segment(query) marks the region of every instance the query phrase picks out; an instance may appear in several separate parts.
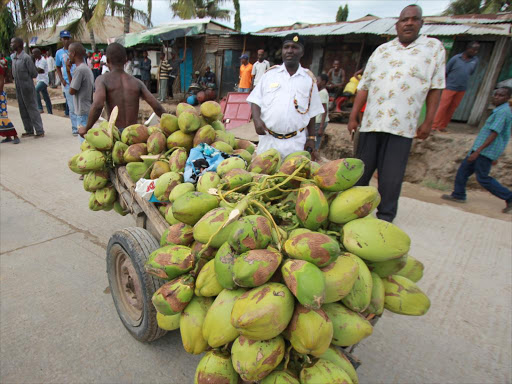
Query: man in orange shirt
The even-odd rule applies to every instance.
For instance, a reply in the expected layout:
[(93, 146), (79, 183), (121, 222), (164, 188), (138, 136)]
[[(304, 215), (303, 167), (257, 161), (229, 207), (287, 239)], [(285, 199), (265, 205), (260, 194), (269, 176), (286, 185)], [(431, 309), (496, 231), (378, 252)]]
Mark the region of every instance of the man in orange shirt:
[(238, 92), (249, 93), (251, 89), (252, 81), (252, 68), (253, 68), (252, 64), (248, 62), (249, 57), (245, 53), (240, 57), (241, 61), (240, 72), (239, 83), (239, 87)]

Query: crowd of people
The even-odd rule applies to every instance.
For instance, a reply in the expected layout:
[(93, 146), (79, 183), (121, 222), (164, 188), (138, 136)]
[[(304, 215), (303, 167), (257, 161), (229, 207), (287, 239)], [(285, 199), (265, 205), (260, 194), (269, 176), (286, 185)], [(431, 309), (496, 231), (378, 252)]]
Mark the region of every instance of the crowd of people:
[[(368, 185), (376, 171), (381, 201), (377, 209), (377, 218), (392, 222), (397, 214), (399, 197), (413, 139), (425, 140), (432, 131), (444, 131), (465, 91), (470, 77), (478, 65), (478, 43), (471, 42), (464, 53), (455, 56), (445, 65), (445, 50), (440, 40), (418, 34), (423, 23), (421, 7), (411, 4), (403, 9), (396, 24), (397, 37), (377, 48), (370, 57), (362, 73), (348, 123), (348, 131), (359, 135), (355, 155), (365, 163), (364, 173), (356, 185)], [(265, 58), (265, 50), (259, 50), (254, 64), (250, 64), (248, 55), (242, 53), (238, 92), (247, 93), (256, 132), (259, 136), (257, 154), (272, 148), (278, 150), (283, 158), (294, 151), (306, 150), (316, 156), (329, 120), (329, 93), (339, 95), (347, 79), (338, 59), (334, 61), (331, 70), (318, 76), (300, 65), (306, 45), (303, 36), (293, 33), (283, 38), (282, 49), (283, 64), (271, 66)], [(162, 51), (159, 66), (153, 66), (145, 51), (140, 59), (137, 52), (128, 56), (124, 47), (116, 43), (110, 44), (105, 52), (87, 52), (81, 43), (72, 42), (69, 31), (61, 31), (62, 47), (56, 52), (55, 69), (67, 102), (73, 135), (80, 135), (81, 140), (97, 121), (105, 106), (108, 116), (116, 105), (119, 109), (116, 125), (120, 130), (138, 121), (139, 99), (145, 100), (159, 117), (165, 111), (160, 103), (170, 96), (182, 60), (172, 50), (169, 56)], [(512, 212), (512, 192), (489, 175), (492, 165), (504, 151), (511, 135), (512, 115), (508, 102), (512, 95), (512, 88), (502, 87), (495, 91), (493, 102), (496, 107), (486, 122), (458, 170), (453, 193), (441, 198), (456, 202), (466, 202), (465, 185), (470, 175), (476, 173), (478, 182), (491, 193), (506, 202), (505, 213)], [(53, 112), (46, 87), (52, 86), (49, 74), (52, 65), (39, 49), (34, 49), (31, 56), (23, 51), (23, 40), (15, 37), (10, 44), (13, 52), (10, 58), (20, 112), (25, 130), (22, 136), (45, 137), (40, 113), (43, 109), (41, 94), (49, 114)], [(19, 138), (7, 116), (6, 99), (3, 84), (8, 75), (0, 64), (0, 135), (7, 137), (3, 142), (19, 143)], [(193, 75), (196, 82), (207, 87), (215, 87), (215, 75), (208, 66), (203, 77), (197, 72)], [(158, 99), (150, 91), (150, 72), (152, 67), (157, 67)], [(423, 105), (426, 109), (424, 121), (417, 125)]]

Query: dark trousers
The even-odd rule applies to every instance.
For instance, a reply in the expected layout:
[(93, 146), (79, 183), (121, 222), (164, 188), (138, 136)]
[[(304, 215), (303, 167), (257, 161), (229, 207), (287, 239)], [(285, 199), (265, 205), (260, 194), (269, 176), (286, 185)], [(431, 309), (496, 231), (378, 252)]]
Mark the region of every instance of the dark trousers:
[(39, 112), (43, 112), (43, 108), (41, 98), (41, 94), (46, 104), (48, 114), (52, 114), (52, 105), (50, 97), (47, 88), (47, 84), (42, 81), (39, 81), (35, 87), (36, 93), (36, 100)]
[(96, 68), (92, 69), (92, 70), (94, 77), (95, 81), (97, 78), (98, 77), (99, 77), (101, 73), (100, 69)]
[(381, 196), (381, 201), (378, 207), (377, 217), (388, 222), (392, 222), (396, 216), (398, 207), (398, 200), (412, 142), (413, 139), (382, 132), (360, 132), (356, 158), (357, 157), (364, 162), (365, 166), (363, 175), (356, 185), (361, 186), (367, 186), (376, 170), (378, 170), (378, 189)]
[[(65, 116), (69, 116), (69, 107), (66, 99), (65, 106)], [(63, 96), (65, 99), (65, 95), (63, 92)]]
[(172, 99), (173, 97), (173, 86), (175, 79), (176, 78), (171, 76), (169, 77), (168, 88), (168, 93), (170, 98)]
[(475, 172), (478, 183), (492, 194), (499, 198), (508, 202), (512, 202), (512, 191), (502, 185), (496, 180), (488, 175), (492, 166), (492, 160), (480, 154), (474, 162), (468, 162), (466, 157), (458, 169), (456, 176), (454, 189), (452, 196), (458, 199), (466, 200), (466, 189), (465, 191), (466, 184), (470, 176)]

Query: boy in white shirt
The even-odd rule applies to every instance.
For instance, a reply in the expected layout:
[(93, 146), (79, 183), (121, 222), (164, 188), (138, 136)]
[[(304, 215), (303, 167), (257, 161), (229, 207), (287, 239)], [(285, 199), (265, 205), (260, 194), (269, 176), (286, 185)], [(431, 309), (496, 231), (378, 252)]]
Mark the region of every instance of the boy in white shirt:
[(56, 66), (55, 59), (52, 57), (51, 52), (48, 52), (45, 57), (48, 65), (49, 86), (53, 88), (56, 86), (55, 76)]
[(34, 48), (32, 52), (35, 60), (35, 64), (38, 74), (36, 78), (36, 84), (35, 88), (36, 92), (36, 99), (39, 112), (42, 113), (44, 112), (41, 100), (41, 93), (43, 97), (47, 108), (48, 114), (52, 114), (52, 106), (49, 94), (47, 88), (49, 84), (48, 69), (48, 65), (46, 59), (42, 56), (41, 52), (38, 48)]
[(315, 149), (319, 150), (323, 135), (327, 126), (329, 119), (328, 113), (329, 111), (328, 104), (329, 106), (329, 95), (326, 86), (329, 80), (328, 75), (322, 74), (317, 77), (317, 84), (319, 92), (319, 96), (323, 107), (324, 107), (324, 112), (316, 116), (315, 125), (316, 136)]

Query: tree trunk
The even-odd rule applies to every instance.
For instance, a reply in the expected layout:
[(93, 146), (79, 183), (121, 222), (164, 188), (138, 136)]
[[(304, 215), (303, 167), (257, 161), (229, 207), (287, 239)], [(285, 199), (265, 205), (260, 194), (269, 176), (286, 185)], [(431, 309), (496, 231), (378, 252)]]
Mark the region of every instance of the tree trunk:
[(25, 41), (25, 46), (24, 48), (25, 52), (29, 53), (28, 29), (27, 22), (27, 17), (25, 3), (26, 0), (19, 0), (19, 4), (21, 19), (23, 38), (24, 43)]
[(130, 16), (131, 18), (130, 11), (131, 1), (129, 0), (124, 0), (124, 6), (123, 11), (124, 15), (124, 34), (128, 34), (129, 33), (130, 25)]
[(89, 32), (91, 43), (91, 47), (94, 53), (95, 51), (96, 53), (96, 46), (94, 32), (92, 28), (88, 27), (87, 28)]

